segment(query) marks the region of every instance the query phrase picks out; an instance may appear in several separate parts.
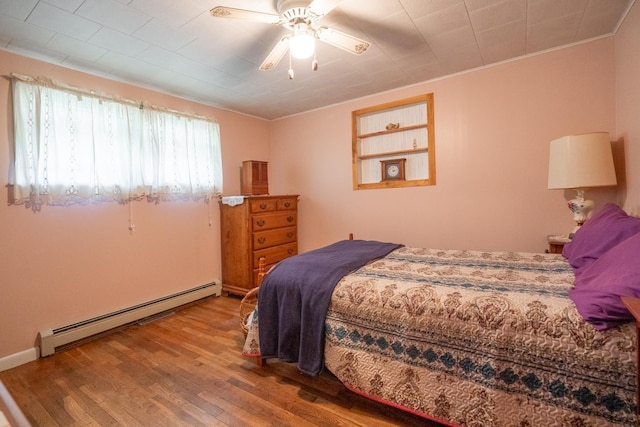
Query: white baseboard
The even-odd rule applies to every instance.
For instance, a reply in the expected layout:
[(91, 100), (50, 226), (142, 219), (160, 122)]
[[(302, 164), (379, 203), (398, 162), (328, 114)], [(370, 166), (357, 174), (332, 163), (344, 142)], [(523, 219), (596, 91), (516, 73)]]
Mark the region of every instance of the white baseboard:
[(29, 362), (37, 360), (39, 357), (39, 349), (36, 347), (0, 358), (0, 372), (25, 364)]
[(54, 354), (57, 348), (100, 333), (176, 308), (214, 295), (220, 297), (222, 288), (220, 283), (213, 282), (200, 286), (130, 307), (72, 324), (54, 329), (44, 329), (39, 332), (37, 342), (39, 346), (40, 356), (44, 357)]
[[(108, 319), (102, 322), (107, 326), (105, 326), (97, 332), (100, 332), (133, 321), (138, 320), (144, 317), (155, 314), (169, 308), (174, 308), (186, 303), (194, 302), (198, 299), (212, 295), (221, 296), (221, 280), (217, 279), (214, 282), (173, 295), (150, 302), (146, 304), (141, 304), (139, 308), (133, 307), (137, 310), (136, 315), (128, 319), (126, 314), (119, 316), (125, 320), (117, 322)], [(0, 372), (37, 360), (41, 355), (46, 356), (54, 352), (55, 347), (52, 345), (36, 347), (13, 354), (2, 357), (0, 357)]]

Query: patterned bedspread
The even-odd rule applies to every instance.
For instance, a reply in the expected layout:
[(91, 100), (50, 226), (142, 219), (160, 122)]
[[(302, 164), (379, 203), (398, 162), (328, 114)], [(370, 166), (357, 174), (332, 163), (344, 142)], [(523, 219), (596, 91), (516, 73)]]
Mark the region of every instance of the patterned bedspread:
[[(636, 379), (635, 328), (631, 323), (600, 333), (581, 319), (567, 293), (573, 282), (573, 273), (565, 259), (555, 254), (542, 254), (421, 249), (404, 247), (344, 277), (335, 288), (326, 320), (325, 364), (348, 388), (369, 397), (452, 425), (479, 426), (577, 426), (636, 425)], [(251, 347), (251, 333), (244, 351)]]

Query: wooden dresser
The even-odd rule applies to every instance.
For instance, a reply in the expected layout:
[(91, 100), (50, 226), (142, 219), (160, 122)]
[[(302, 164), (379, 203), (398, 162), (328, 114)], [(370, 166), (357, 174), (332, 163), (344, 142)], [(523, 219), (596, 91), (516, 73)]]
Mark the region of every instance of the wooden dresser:
[(298, 250), (297, 239), (297, 211), (298, 195), (261, 195), (245, 197), (243, 203), (233, 206), (220, 202), (221, 239), (222, 243), (222, 290), (224, 294), (244, 295), (257, 285), (259, 260), (264, 256), (267, 269), (281, 260), (297, 254)]

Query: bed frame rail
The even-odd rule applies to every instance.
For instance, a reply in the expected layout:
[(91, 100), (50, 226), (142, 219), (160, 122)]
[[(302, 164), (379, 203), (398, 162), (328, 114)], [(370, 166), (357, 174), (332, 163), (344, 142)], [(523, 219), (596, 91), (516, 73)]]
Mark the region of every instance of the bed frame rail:
[[(259, 258), (258, 267), (257, 286), (249, 291), (242, 300), (240, 306), (241, 327), (246, 338), (248, 333), (247, 322), (247, 318), (257, 306), (258, 290), (264, 278), (273, 267), (273, 265), (267, 272), (266, 267), (266, 259), (262, 257)], [(263, 366), (267, 364), (266, 360), (259, 356), (255, 356), (257, 366)], [(349, 233), (348, 239), (353, 241), (353, 233)]]

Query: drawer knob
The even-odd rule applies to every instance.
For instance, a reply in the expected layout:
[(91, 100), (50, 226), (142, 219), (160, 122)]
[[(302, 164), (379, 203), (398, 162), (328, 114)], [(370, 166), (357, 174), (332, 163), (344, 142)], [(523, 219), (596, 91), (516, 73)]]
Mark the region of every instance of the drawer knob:
[(294, 217), (292, 216), (288, 216), (287, 219), (287, 221), (291, 223), (292, 222), (294, 221)]
[(287, 251), (288, 255), (292, 255), (294, 254), (294, 250), (292, 249), (290, 249)]
[(284, 204), (285, 207), (288, 208), (292, 205), (291, 204), (289, 201), (286, 201)]
[(294, 233), (292, 232), (288, 232), (287, 235), (288, 238), (292, 238), (294, 237)]
[(264, 244), (266, 242), (266, 238), (262, 237), (258, 238), (258, 243), (260, 244)]
[(259, 206), (259, 208), (263, 210), (267, 208), (267, 207), (266, 203), (261, 203)]
[(261, 219), (257, 221), (257, 225), (260, 227), (264, 226), (265, 222), (265, 220), (263, 219)]

